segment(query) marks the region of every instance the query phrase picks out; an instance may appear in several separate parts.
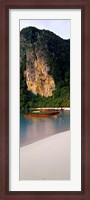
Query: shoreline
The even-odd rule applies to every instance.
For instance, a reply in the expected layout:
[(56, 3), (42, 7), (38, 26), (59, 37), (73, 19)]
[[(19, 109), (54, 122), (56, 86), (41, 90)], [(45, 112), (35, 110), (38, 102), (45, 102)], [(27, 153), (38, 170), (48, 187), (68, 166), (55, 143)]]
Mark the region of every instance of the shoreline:
[(36, 142), (35, 143), (29, 144), (23, 147), (20, 147), (20, 180), (69, 180), (70, 178), (70, 131), (71, 130), (67, 131), (53, 135), (49, 137)]
[(32, 110), (35, 109), (33, 110), (37, 109), (36, 110), (46, 109), (53, 110), (51, 109), (56, 110), (62, 110), (60, 109), (65, 110), (70, 110), (70, 107), (53, 107), (55, 108), (51, 107), (43, 107), (41, 108), (31, 108)]

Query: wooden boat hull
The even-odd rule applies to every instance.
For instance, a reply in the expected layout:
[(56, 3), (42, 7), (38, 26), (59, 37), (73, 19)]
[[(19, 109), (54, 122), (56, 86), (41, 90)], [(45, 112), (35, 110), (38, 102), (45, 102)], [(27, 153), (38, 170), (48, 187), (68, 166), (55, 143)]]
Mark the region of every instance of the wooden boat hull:
[(49, 113), (34, 113), (28, 114), (24, 114), (24, 117), (28, 118), (33, 117), (47, 117), (54, 116), (59, 114), (58, 110), (57, 112)]

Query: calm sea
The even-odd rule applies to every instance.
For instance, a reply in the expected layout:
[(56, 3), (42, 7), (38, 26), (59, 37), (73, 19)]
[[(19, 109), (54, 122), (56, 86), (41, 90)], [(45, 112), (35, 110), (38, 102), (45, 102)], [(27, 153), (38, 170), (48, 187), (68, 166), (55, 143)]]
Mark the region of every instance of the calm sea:
[(25, 118), (23, 114), (21, 114), (20, 119), (20, 146), (23, 146), (28, 144), (33, 143), (37, 141), (48, 137), (55, 134), (69, 130), (70, 130), (70, 111), (63, 111), (57, 116), (48, 117), (42, 118)]

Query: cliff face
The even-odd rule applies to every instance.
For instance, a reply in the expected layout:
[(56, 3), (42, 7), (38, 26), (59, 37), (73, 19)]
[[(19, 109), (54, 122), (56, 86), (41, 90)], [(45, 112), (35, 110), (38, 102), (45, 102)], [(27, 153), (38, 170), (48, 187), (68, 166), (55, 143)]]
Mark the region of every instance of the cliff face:
[(37, 95), (38, 94), (42, 96), (49, 97), (47, 96), (52, 96), (52, 91), (55, 90), (55, 83), (53, 77), (48, 74), (49, 68), (47, 64), (45, 62), (45, 58), (41, 54), (40, 55), (41, 51), (39, 48), (38, 50), (34, 47), (36, 46), (31, 45), (26, 51), (26, 72), (25, 70), (26, 82), (28, 91), (32, 91), (32, 93)]
[[(52, 97), (54, 93), (54, 91), (56, 91), (56, 96), (60, 96), (60, 90), (59, 92), (58, 88), (64, 86), (67, 84), (69, 89), (70, 84), (69, 80), (70, 76), (70, 40), (64, 40), (58, 36), (53, 33), (49, 31), (44, 30), (40, 30), (34, 27), (29, 27), (24, 29), (20, 32), (20, 63), (21, 69), (23, 65), (23, 72), (21, 76), (22, 79), (25, 79), (25, 81), (27, 88), (28, 93), (32, 92), (36, 97), (36, 99), (38, 98), (37, 94), (38, 95), (47, 99), (48, 97)], [(21, 84), (21, 91), (22, 89), (22, 81)]]
[[(42, 35), (40, 37), (40, 31), (37, 32), (37, 29), (33, 28), (33, 31), (35, 31), (30, 34), (32, 34), (28, 42), (28, 39), (25, 35), (21, 33), (21, 38), (20, 42), (21, 46), (20, 48), (21, 50), (21, 57), (20, 59), (22, 63), (25, 58), (26, 60), (26, 69), (24, 75), (25, 73), (27, 88), (28, 91), (32, 91), (32, 93), (37, 95), (38, 94), (45, 97), (52, 96), (52, 93), (55, 89), (55, 82), (52, 76), (48, 74), (49, 70), (50, 70), (50, 66), (48, 64), (47, 60), (46, 53), (48, 49), (47, 50), (47, 45), (44, 44), (40, 42), (40, 39)], [(33, 35), (35, 36), (32, 37), (32, 35)], [(44, 30), (43, 33), (44, 35)]]

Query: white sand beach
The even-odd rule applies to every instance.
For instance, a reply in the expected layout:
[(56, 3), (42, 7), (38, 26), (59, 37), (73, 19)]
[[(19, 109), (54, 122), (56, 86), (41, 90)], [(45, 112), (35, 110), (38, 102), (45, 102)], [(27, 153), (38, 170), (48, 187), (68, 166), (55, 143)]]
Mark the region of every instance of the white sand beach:
[(70, 178), (70, 135), (70, 131), (66, 131), (66, 132), (59, 133), (55, 135), (51, 136), (47, 138), (31, 144), (25, 146), (20, 148), (20, 180), (69, 180)]
[(66, 110), (70, 110), (70, 107), (54, 107), (50, 108), (52, 107), (46, 107), (48, 108), (42, 107), (44, 108), (32, 108), (32, 110), (35, 109), (35, 110), (39, 110), (43, 109), (46, 110), (44, 109), (53, 110), (51, 109), (56, 110), (62, 110), (60, 109)]

